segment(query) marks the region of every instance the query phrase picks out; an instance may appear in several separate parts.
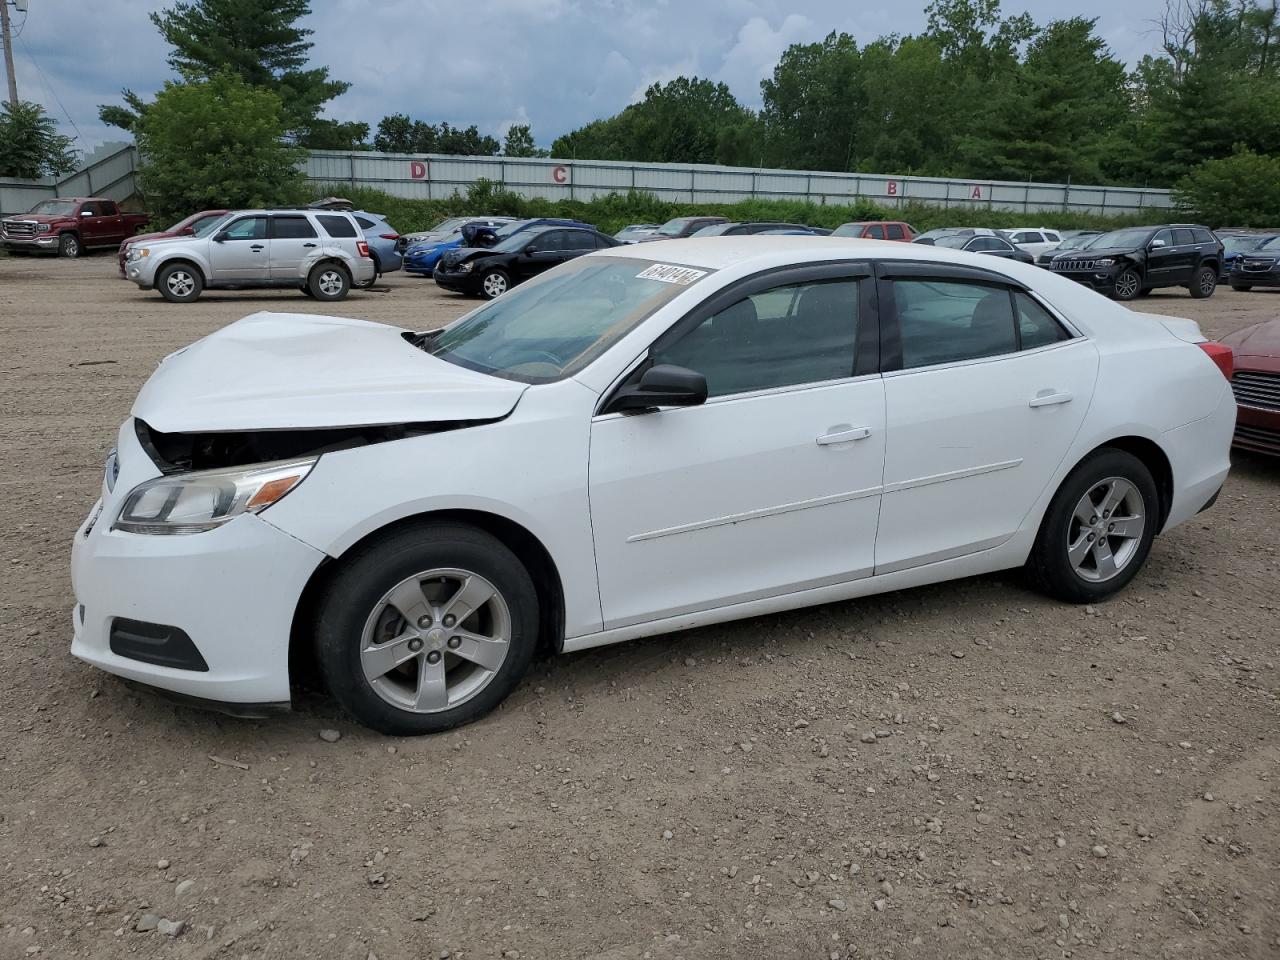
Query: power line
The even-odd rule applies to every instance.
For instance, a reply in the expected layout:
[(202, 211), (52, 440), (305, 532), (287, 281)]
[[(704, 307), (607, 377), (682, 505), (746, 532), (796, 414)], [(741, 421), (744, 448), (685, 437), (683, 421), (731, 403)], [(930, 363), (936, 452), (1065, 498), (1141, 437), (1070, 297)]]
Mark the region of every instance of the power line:
[(58, 96), (47, 76), (24, 42), (22, 43), (23, 51), (38, 72), (47, 91), (58, 105), (72, 128), (81, 142), (85, 143), (85, 138), (67, 109)]

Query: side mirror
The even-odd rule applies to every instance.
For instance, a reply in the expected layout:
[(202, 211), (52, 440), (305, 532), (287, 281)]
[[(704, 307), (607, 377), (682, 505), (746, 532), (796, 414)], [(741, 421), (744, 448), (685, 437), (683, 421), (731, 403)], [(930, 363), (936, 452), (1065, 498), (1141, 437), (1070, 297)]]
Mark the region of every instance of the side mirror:
[(531, 255), (537, 252), (535, 245), (536, 244), (530, 243), (524, 247), (523, 251), (524, 255)]
[(82, 210), (79, 215), (81, 219), (92, 218), (94, 215), (92, 211)]
[(180, 235), (191, 236), (195, 235), (195, 231), (193, 227), (188, 226), (183, 228), (180, 232)]
[(638, 383), (621, 388), (604, 412), (608, 413), (617, 412), (650, 410), (665, 406), (694, 406), (703, 404), (707, 398), (708, 389), (705, 375), (692, 370), (674, 365), (654, 365), (644, 372)]
[(1151, 248), (1153, 249), (1162, 248), (1166, 246), (1166, 242), (1161, 239), (1153, 239), (1151, 243)]
[(214, 242), (221, 243), (228, 239), (228, 236), (226, 232), (220, 232), (212, 237)]

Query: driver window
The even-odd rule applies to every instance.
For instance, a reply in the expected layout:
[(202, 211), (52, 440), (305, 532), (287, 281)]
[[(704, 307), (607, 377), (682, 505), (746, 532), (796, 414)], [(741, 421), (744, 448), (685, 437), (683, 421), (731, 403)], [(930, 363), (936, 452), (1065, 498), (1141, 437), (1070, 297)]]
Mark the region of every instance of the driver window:
[(1152, 246), (1154, 246), (1159, 242), (1166, 246), (1173, 246), (1172, 234), (1171, 230), (1166, 229), (1157, 232), (1152, 240)]
[(226, 240), (260, 240), (266, 238), (266, 217), (247, 217), (239, 220), (229, 226), (225, 232)]
[(708, 318), (674, 342), (654, 349), (652, 357), (655, 364), (673, 364), (698, 371), (706, 377), (710, 397), (847, 378), (853, 375), (858, 321), (858, 280), (834, 280), (782, 286), (749, 296)]
[(531, 240), (529, 245), (534, 253), (549, 252), (563, 249), (565, 245), (563, 231), (548, 231), (537, 236)]

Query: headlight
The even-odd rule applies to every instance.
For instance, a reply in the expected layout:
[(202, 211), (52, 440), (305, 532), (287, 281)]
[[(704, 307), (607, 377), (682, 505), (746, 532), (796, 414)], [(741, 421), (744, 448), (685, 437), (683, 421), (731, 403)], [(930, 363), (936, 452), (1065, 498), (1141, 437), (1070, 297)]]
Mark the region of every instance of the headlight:
[(106, 459), (105, 470), (105, 482), (108, 492), (112, 492), (119, 474), (119, 461), (117, 448), (113, 448), (109, 452)]
[(51, 225), (46, 223), (38, 223), (36, 227), (37, 231), (41, 233), (48, 233), (51, 229)]
[(149, 248), (133, 246), (128, 249), (128, 261), (133, 262), (149, 256)]
[(475, 264), (469, 260), (456, 265), (459, 272), (470, 272)]
[(1094, 261), (1094, 266), (1098, 268), (1110, 267), (1115, 264), (1115, 260), (1112, 258), (1101, 258)]
[(142, 484), (129, 493), (112, 528), (133, 533), (166, 535), (198, 533), (212, 529), (242, 514), (260, 512), (281, 499), (303, 481), (319, 458), (304, 459), (162, 477)]

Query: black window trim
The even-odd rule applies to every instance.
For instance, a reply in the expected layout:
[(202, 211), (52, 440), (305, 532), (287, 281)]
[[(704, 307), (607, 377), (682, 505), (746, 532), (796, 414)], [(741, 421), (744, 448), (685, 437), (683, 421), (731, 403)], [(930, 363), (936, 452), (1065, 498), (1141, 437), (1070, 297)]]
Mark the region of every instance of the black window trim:
[[(619, 390), (636, 381), (652, 364), (652, 353), (686, 334), (709, 318), (747, 297), (777, 287), (822, 281), (854, 280), (858, 282), (858, 326), (855, 344), (855, 363), (849, 378), (797, 384), (727, 395), (710, 399), (708, 403), (772, 393), (791, 392), (880, 374), (879, 345), (883, 321), (877, 303), (878, 285), (875, 279), (875, 265), (867, 261), (834, 261), (784, 266), (763, 271), (735, 281), (695, 306), (654, 339), (645, 350), (628, 365), (609, 388), (603, 391), (592, 418), (601, 416)], [(875, 322), (861, 322), (864, 317)]]
[[(956, 365), (982, 362), (1060, 347), (1084, 338), (1080, 331), (1064, 319), (1061, 314), (1023, 283), (999, 273), (975, 267), (939, 264), (919, 261), (879, 261), (875, 265), (880, 334), (880, 370), (882, 374), (911, 373), (940, 369)], [(932, 279), (942, 282), (974, 283), (1004, 289), (1008, 292), (1013, 319), (1016, 350), (1012, 353), (1005, 353), (909, 368), (903, 366), (900, 329), (893, 284), (894, 279)], [(1048, 312), (1068, 335), (1068, 339), (1023, 351), (1015, 294), (1020, 292), (1027, 295)]]

